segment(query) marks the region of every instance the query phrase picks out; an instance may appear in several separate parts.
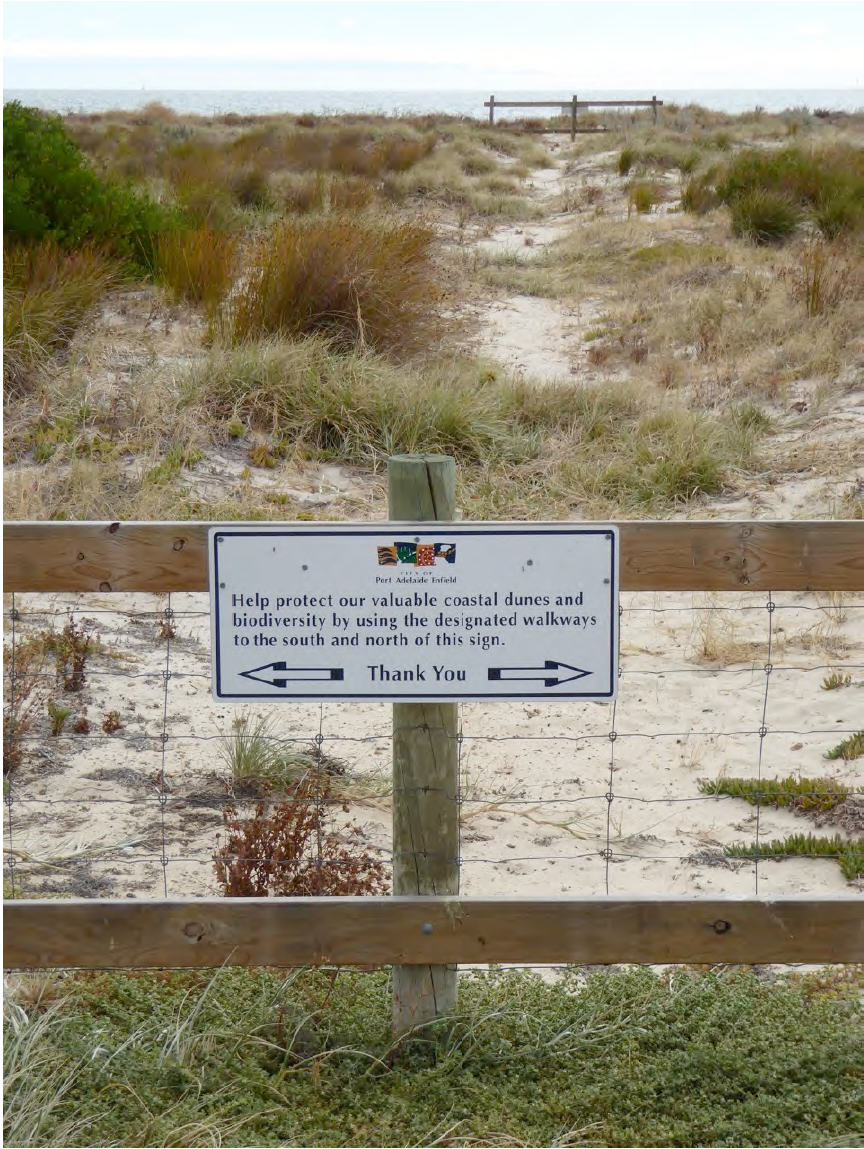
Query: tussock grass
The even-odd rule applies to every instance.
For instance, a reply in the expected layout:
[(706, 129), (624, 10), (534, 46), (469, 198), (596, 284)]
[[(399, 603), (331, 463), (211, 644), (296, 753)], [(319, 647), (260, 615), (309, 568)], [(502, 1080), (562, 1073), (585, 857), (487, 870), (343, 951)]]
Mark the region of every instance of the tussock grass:
[(232, 789), (239, 797), (263, 797), (274, 791), (285, 791), (295, 786), (320, 765), (324, 765), (324, 773), (332, 772), (312, 754), (293, 750), (287, 747), (275, 732), (275, 725), (271, 716), (242, 713), (232, 721), (231, 732), (224, 736), (220, 744), (220, 756), (229, 770)]
[(616, 221), (602, 218), (582, 223), (557, 244), (545, 250), (539, 266), (501, 270), (496, 276), (545, 279), (558, 297), (578, 303), (587, 297), (603, 300), (603, 337), (593, 339), (587, 359), (601, 378), (626, 372), (651, 382), (669, 377), (697, 408), (715, 408), (736, 398), (764, 403), (781, 400), (789, 384), (810, 378), (824, 381), (830, 392), (844, 369), (854, 371), (859, 327), (858, 314), (864, 293), (860, 245), (854, 237), (842, 245), (803, 237), (789, 242), (780, 256), (773, 247), (764, 248), (730, 238), (723, 219), (709, 215), (697, 224), (681, 215), (651, 221), (651, 244), (646, 244), (644, 220)]
[(831, 691), (844, 688), (850, 686), (852, 682), (852, 678), (851, 674), (838, 671), (832, 671), (823, 678), (820, 689), (827, 691)]
[(760, 644), (741, 636), (734, 620), (721, 617), (716, 609), (701, 610), (696, 608), (692, 627), (690, 656), (698, 661), (703, 660), (727, 665), (751, 663), (761, 649)]
[(333, 212), (340, 213), (359, 211), (371, 205), (375, 199), (376, 189), (374, 184), (361, 178), (307, 172), (302, 174), (280, 173), (278, 180), (274, 180), (274, 193), (287, 211), (298, 215)]
[(174, 231), (160, 237), (156, 249), (156, 274), (160, 282), (165, 284), (174, 300), (203, 305), (207, 312), (213, 317), (233, 284), (236, 268), (239, 242), (237, 236), (208, 228)]
[(627, 190), (628, 194), (628, 210), (631, 208), (640, 214), (648, 214), (654, 205), (660, 201), (661, 193), (659, 185), (653, 181), (643, 180), (638, 180), (630, 183)]
[(40, 368), (45, 367), (53, 356), (67, 348), (84, 321), (94, 311), (119, 275), (99, 249), (85, 246), (77, 251), (65, 251), (49, 240), (34, 246), (4, 245), (3, 262), (4, 294), (4, 393), (8, 395), (28, 390), (34, 386)]
[[(466, 512), (505, 515), (661, 515), (734, 486), (756, 466), (755, 444), (770, 429), (760, 406), (783, 402), (788, 385), (812, 381), (824, 406), (854, 362), (862, 284), (856, 239), (790, 241), (781, 255), (729, 237), (725, 217), (658, 213), (621, 220), (621, 183), (605, 172), (572, 236), (520, 259), (461, 253), (493, 220), (548, 215), (554, 206), (524, 186), (526, 173), (551, 161), (541, 139), (513, 125), (492, 128), (447, 117), (191, 117), (154, 110), (69, 117), (64, 121), (99, 170), (144, 181), (161, 204), (187, 202), (186, 228), (160, 242), (163, 280), (176, 303), (170, 308), (141, 292), (116, 294), (97, 335), (61, 344), (62, 370), (39, 374), (7, 413), (7, 514), (52, 517), (186, 517), (219, 509), (230, 517), (269, 516), (299, 511), (281, 485), (287, 464), (313, 457), (375, 470), (389, 450), (441, 450), (459, 455)], [(812, 117), (724, 116), (691, 107), (663, 109), (659, 126), (641, 113), (597, 117), (616, 134), (555, 142), (574, 179), (586, 179), (585, 157), (604, 150), (603, 166), (630, 149), (632, 174), (672, 190), (668, 171), (694, 175), (714, 196), (743, 145), (769, 143), (787, 151), (792, 122), (798, 151), (842, 149), (860, 128), (858, 121), (828, 126)], [(520, 386), (494, 366), (466, 361), (435, 364), (435, 357), (457, 351), (449, 337), (450, 312), (473, 283), (560, 299), (591, 327), (573, 362), (591, 388)], [(263, 248), (273, 235), (285, 237), (287, 275)], [(417, 208), (442, 235), (442, 245), (418, 240)], [(248, 460), (265, 462), (267, 473), (242, 471), (234, 489), (224, 490), (226, 477)], [(202, 454), (214, 448), (229, 456), (212, 484)], [(399, 219), (412, 238), (390, 241), (388, 219)], [(207, 323), (185, 310), (184, 299), (206, 312)], [(858, 514), (853, 491), (843, 505)]]
[(780, 243), (793, 235), (802, 219), (802, 213), (796, 204), (784, 194), (756, 187), (735, 197), (731, 205), (731, 223), (733, 233), (757, 244)]
[[(50, 467), (27, 467), (20, 452), (43, 450), (36, 439), (18, 435), (19, 469), (6, 480), (7, 514), (11, 517), (205, 517), (218, 511), (225, 517), (280, 517), (286, 506), (240, 483), (226, 500), (199, 495), (186, 478), (202, 459), (209, 440), (223, 443), (248, 431), (257, 435), (262, 459), (325, 459), (377, 470), (389, 454), (428, 451), (454, 454), (461, 462), (465, 514), (492, 517), (661, 514), (734, 484), (753, 467), (758, 430), (741, 405), (709, 417), (687, 407), (686, 403), (631, 384), (541, 386), (505, 375), (481, 362), (461, 360), (397, 366), (368, 349), (342, 352), (320, 335), (297, 341), (271, 339), (228, 348), (217, 345), (185, 367), (172, 364), (141, 376), (127, 436), (110, 431), (116, 403), (110, 394), (88, 410), (85, 435), (73, 401), (69, 421), (50, 430)], [(104, 426), (110, 451), (97, 447), (94, 432)], [(139, 461), (133, 469), (123, 460), (129, 455)]]
[[(551, 984), (527, 972), (501, 971), (460, 975), (459, 1005), (453, 1016), (393, 1043), (389, 973), (225, 969), (216, 972), (98, 973), (65, 978), (63, 1003), (18, 1059), (15, 1083), (44, 1089), (10, 1089), (6, 1113), (9, 1144), (109, 1145), (128, 1142), (131, 1129), (138, 1144), (427, 1145), (737, 1145), (850, 1144), (859, 1107), (861, 1043), (859, 976), (841, 973), (795, 984), (739, 971), (655, 973), (646, 968), (587, 975), (574, 969)], [(53, 1096), (47, 1090), (61, 1080), (75, 1084)]]
[(699, 139), (693, 144), (688, 145), (687, 141), (666, 133), (653, 134), (637, 145), (633, 143), (626, 144), (620, 151), (616, 166), (619, 175), (626, 176), (635, 168), (641, 171), (661, 171), (669, 169), (677, 170), (683, 174), (691, 174), (700, 162), (706, 148), (711, 148), (712, 140)]
[(795, 295), (802, 305), (808, 319), (814, 319), (824, 315), (833, 315), (842, 310), (846, 302), (858, 304), (864, 295), (864, 273), (854, 251), (849, 249), (849, 245), (841, 242), (828, 243), (818, 238), (809, 238), (799, 250), (795, 264), (788, 273), (794, 285)]
[(313, 451), (349, 463), (367, 463), (392, 454), (423, 450), (454, 453), (464, 460), (526, 458), (538, 444), (508, 420), (513, 405), (501, 400), (500, 389), (469, 368), (397, 368), (366, 350), (342, 354), (321, 337), (297, 343), (273, 340), (215, 352), (192, 370), (182, 384), (187, 403), (201, 404), (222, 417), (238, 416), (243, 422), (268, 431), (297, 450)]
[(370, 346), (376, 350), (402, 354), (429, 345), (440, 308), (441, 290), (436, 281), (432, 257), (435, 234), (431, 227), (412, 221), (371, 218), (335, 217), (300, 223), (283, 223), (253, 247), (247, 271), (232, 297), (227, 328), (231, 343), (240, 344), (266, 335), (295, 336), (323, 333), (342, 348)]
[[(280, 197), (279, 186), (297, 189), (297, 179), (320, 177), (342, 192), (353, 184), (355, 197), (375, 195), (377, 181), (403, 175), (429, 156), (441, 141), (441, 133), (434, 123), (422, 128), (383, 117), (240, 117), (229, 121), (227, 117), (166, 116), (142, 110), (134, 117), (117, 111), (98, 117), (71, 117), (69, 124), (78, 141), (105, 169), (125, 178), (162, 181), (192, 223), (213, 227), (238, 221), (238, 213), (271, 211)], [(281, 197), (290, 208), (291, 196)]]
[(622, 514), (669, 507), (719, 489), (750, 461), (755, 435), (735, 408), (726, 417), (709, 420), (676, 404), (661, 410), (635, 388), (621, 385), (600, 391), (580, 386), (537, 387), (523, 381), (493, 377), (477, 365), (395, 370), (367, 353), (339, 356), (321, 340), (299, 344), (274, 342), (217, 352), (190, 373), (183, 386), (187, 402), (197, 402), (224, 418), (235, 417), (268, 430), (281, 441), (351, 463), (419, 450), (456, 454), (464, 463), (496, 468), (504, 491), (523, 482), (527, 470), (536, 468), (546, 476), (550, 498), (565, 497), (569, 506), (613, 509)]
[(61, 1034), (69, 1035), (68, 1019), (62, 1015), (62, 1001), (41, 1001), (40, 996), (26, 1008), (6, 992), (14, 992), (14, 986), (6, 986), (4, 994), (4, 1140), (7, 1145), (34, 1146), (54, 1143), (69, 1145), (86, 1143), (88, 1129), (105, 1115), (105, 1106), (95, 1105), (88, 1115), (71, 1116), (75, 1088), (84, 1065), (84, 1055), (74, 1056), (69, 1048), (61, 1052), (58, 1041)]

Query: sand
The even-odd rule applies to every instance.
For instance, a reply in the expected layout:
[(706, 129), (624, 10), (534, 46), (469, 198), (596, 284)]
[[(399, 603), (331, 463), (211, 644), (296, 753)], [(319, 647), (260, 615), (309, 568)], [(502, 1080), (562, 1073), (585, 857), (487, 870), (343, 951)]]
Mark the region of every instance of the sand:
[[(760, 729), (766, 698), (767, 613), (763, 595), (622, 594), (620, 691), (615, 704), (594, 701), (462, 703), (462, 892), (468, 895), (754, 895), (755, 865), (723, 858), (723, 845), (756, 839), (756, 811), (740, 800), (700, 796), (697, 779), (722, 775), (755, 777), (760, 768)], [(92, 733), (39, 739), (13, 781), (7, 846), (15, 850), (29, 890), (63, 890), (85, 896), (161, 896), (164, 873), (169, 895), (216, 895), (212, 859), (231, 782), (221, 752), (238, 712), (273, 715), (273, 733), (288, 749), (307, 750), (320, 731), (324, 752), (346, 764), (348, 793), (380, 795), (352, 803), (351, 817), (361, 823), (367, 840), (387, 854), (390, 844), (390, 707), (385, 704), (278, 704), (248, 708), (214, 702), (210, 696), (208, 600), (204, 594), (172, 595), (176, 635), (169, 647), (157, 638), (168, 596), (16, 596), (19, 634), (64, 623), (68, 610), (95, 621), (103, 651), (92, 660), (83, 694), (63, 698), (77, 716), (86, 705)], [(856, 762), (826, 761), (824, 754), (860, 722), (864, 664), (864, 595), (844, 607), (810, 595), (776, 596), (761, 775), (821, 775), (856, 783)], [(759, 894), (856, 895), (832, 860), (794, 859), (759, 864)], [(785, 811), (761, 810), (760, 840), (813, 830), (812, 822)], [(851, 675), (851, 686), (829, 691), (820, 688), (830, 666)], [(110, 710), (118, 711), (124, 727), (109, 736), (99, 726)], [(730, 661), (711, 663), (700, 652), (714, 647)], [(35, 865), (29, 858), (56, 860), (59, 870)]]

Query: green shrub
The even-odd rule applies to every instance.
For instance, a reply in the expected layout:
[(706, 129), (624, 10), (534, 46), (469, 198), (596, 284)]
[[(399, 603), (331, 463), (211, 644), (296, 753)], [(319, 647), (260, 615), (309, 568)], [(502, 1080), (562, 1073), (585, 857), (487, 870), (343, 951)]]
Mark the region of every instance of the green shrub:
[(836, 147), (807, 152), (798, 147), (787, 147), (775, 152), (748, 151), (740, 153), (728, 166), (725, 177), (716, 187), (720, 197), (734, 208), (735, 203), (759, 192), (772, 195), (811, 217), (829, 239), (843, 232), (855, 231), (864, 224), (864, 155), (859, 148)]
[(771, 151), (750, 149), (740, 152), (721, 169), (707, 173), (689, 185), (682, 202), (686, 210), (701, 211), (710, 205), (712, 195), (732, 209), (734, 230), (758, 243), (778, 242), (790, 235), (802, 218), (810, 218), (828, 239), (864, 228), (864, 153), (861, 149), (839, 145), (829, 148), (806, 150), (793, 146)]
[(788, 147), (769, 152), (757, 149), (747, 149), (737, 154), (728, 164), (723, 178), (717, 185), (718, 192), (725, 203), (731, 203), (746, 194), (758, 191), (769, 191), (783, 196), (792, 202), (813, 201), (819, 178), (816, 166), (796, 147)]
[(15, 101), (4, 105), (4, 231), (7, 238), (14, 236), (22, 241), (39, 240), (47, 236), (66, 246), (75, 247), (104, 230), (109, 208), (104, 183), (88, 168), (80, 150), (67, 136), (59, 120)]
[(153, 234), (175, 224), (170, 214), (145, 196), (120, 185), (107, 182), (90, 169), (78, 146), (68, 137), (59, 119), (13, 101), (4, 106), (4, 237), (26, 243), (47, 239), (72, 250), (94, 242), (146, 268), (153, 259)]
[(731, 218), (733, 234), (745, 238), (758, 245), (762, 245), (781, 242), (793, 234), (803, 218), (800, 209), (785, 194), (756, 189), (741, 194), (731, 203)]
[(749, 149), (738, 154), (728, 165), (724, 178), (718, 185), (718, 191), (726, 203), (730, 203), (743, 194), (760, 189), (775, 192), (804, 207), (814, 208), (838, 196), (847, 196), (861, 204), (864, 193), (864, 155), (861, 150), (847, 146), (805, 151), (798, 147), (787, 147), (772, 152)]

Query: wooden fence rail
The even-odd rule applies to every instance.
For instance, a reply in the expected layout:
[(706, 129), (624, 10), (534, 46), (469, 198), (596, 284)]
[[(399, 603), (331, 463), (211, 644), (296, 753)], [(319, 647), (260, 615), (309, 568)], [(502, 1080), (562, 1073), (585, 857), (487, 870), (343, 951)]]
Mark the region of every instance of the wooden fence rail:
[[(834, 521), (625, 521), (620, 523), (620, 588), (625, 591), (864, 591), (864, 520)], [(4, 524), (4, 590), (10, 592), (207, 591), (207, 532), (212, 523), (18, 522)]]
[(859, 962), (864, 960), (864, 919), (860, 902), (841, 898), (756, 900), (504, 898), (396, 897), (305, 897), (282, 899), (242, 899), (11, 901), (4, 906), (6, 968), (133, 968), (242, 965), (441, 965), (449, 963), (704, 963)]
[[(483, 105), (489, 109), (489, 124), (494, 125), (494, 108), (559, 108), (563, 115), (568, 109), (571, 114), (570, 134), (573, 141), (577, 132), (577, 113), (579, 109), (596, 108), (652, 107), (654, 124), (657, 122), (657, 109), (664, 104), (654, 96), (649, 100), (580, 100), (575, 93), (570, 100), (526, 101), (499, 101), (493, 94)], [(602, 128), (580, 129), (591, 132), (606, 130)]]

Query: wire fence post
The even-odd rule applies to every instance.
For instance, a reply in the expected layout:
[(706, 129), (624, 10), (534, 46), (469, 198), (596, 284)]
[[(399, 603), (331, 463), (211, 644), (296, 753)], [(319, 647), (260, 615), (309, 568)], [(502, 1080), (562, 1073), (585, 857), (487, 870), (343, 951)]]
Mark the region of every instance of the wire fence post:
[[(459, 850), (457, 704), (394, 703), (393, 708), (393, 895), (450, 896), (459, 892)], [(388, 466), (389, 519), (406, 521), (453, 520), (455, 508), (455, 460), (447, 455), (392, 456)], [(393, 967), (393, 1030), (397, 1035), (451, 1011), (456, 1005), (457, 975), (455, 966), (398, 965)]]

